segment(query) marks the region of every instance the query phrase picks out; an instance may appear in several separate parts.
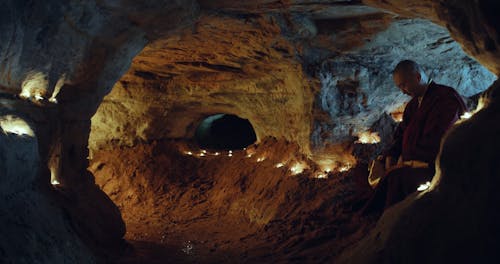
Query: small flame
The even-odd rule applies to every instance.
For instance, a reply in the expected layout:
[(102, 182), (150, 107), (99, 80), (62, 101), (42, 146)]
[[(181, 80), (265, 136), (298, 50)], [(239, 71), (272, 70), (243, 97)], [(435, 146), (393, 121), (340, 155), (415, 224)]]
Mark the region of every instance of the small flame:
[(219, 152), (215, 152), (214, 154), (215, 156), (219, 156), (221, 154)]
[(417, 189), (417, 191), (424, 191), (430, 188), (431, 183), (428, 181), (425, 183), (420, 185)]
[(252, 157), (252, 154), (249, 154), (245, 157), (250, 158)]
[(54, 185), (58, 185), (61, 183), (56, 179), (55, 179), (51, 181), (51, 184)]
[(234, 154), (230, 153), (229, 152), (228, 157), (232, 157), (233, 155)]
[(375, 144), (380, 142), (380, 135), (379, 137), (378, 132), (374, 132), (366, 131), (364, 132), (360, 132), (362, 133), (358, 134), (358, 140), (354, 142), (356, 143), (369, 144)]
[(290, 170), (294, 176), (295, 175), (303, 172), (306, 166), (302, 163), (299, 162), (295, 164), (290, 168)]
[(207, 156), (203, 153), (201, 153), (197, 156), (202, 157)]
[(190, 151), (183, 152), (187, 155), (192, 155), (194, 154)]
[(323, 173), (319, 173), (321, 174), (317, 174), (315, 178), (321, 179), (325, 179), (328, 178), (328, 175)]
[(202, 153), (205, 154), (208, 152), (205, 150), (201, 150)]
[(278, 163), (274, 166), (277, 168), (280, 168), (284, 166), (284, 163)]
[(267, 158), (265, 157), (261, 157), (257, 159), (257, 162), (261, 162), (265, 160)]
[(461, 117), (460, 115), (460, 119), (468, 119), (472, 117), (473, 113), (469, 112), (465, 112)]
[(341, 172), (345, 172), (350, 170), (351, 168), (350, 164), (347, 164), (342, 166), (339, 168), (340, 173)]

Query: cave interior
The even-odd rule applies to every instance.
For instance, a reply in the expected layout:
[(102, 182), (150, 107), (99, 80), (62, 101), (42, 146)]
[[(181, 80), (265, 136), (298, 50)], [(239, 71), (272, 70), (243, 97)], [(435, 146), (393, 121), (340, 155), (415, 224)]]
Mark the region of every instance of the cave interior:
[[(213, 0), (155, 1), (31, 1), (8, 0), (0, 4), (0, 194), (0, 263), (465, 263), (491, 263), (499, 260), (500, 231), (499, 186), (500, 111), (498, 75), (500, 71), (500, 4), (493, 0), (413, 1), (342, 0), (240, 1)], [(376, 217), (358, 217), (357, 212), (373, 191), (367, 180), (369, 163), (389, 146), (409, 98), (393, 84), (392, 72), (397, 62), (409, 58), (419, 63), (434, 81), (456, 88), (470, 109), (443, 138), (432, 182)]]

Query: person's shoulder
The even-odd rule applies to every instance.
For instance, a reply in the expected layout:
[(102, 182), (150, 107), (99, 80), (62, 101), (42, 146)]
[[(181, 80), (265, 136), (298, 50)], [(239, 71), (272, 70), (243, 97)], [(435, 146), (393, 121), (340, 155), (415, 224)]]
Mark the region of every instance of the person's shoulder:
[(433, 87), (434, 93), (435, 93), (440, 96), (459, 96), (459, 95), (455, 88), (441, 84), (440, 84), (433, 82), (431, 83), (431, 87)]

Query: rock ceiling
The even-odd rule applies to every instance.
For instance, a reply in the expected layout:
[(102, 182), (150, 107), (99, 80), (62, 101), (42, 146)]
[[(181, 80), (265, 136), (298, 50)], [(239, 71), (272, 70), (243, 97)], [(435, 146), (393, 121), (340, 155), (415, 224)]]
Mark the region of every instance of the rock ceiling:
[[(293, 1), (285, 3), (272, 1), (242, 4), (229, 1), (201, 1), (202, 13), (193, 25), (172, 36), (158, 39), (147, 46), (133, 59), (131, 67), (107, 96), (94, 118), (90, 146), (93, 150), (111, 142), (128, 145), (138, 142), (165, 138), (176, 139), (190, 139), (201, 120), (210, 115), (220, 113), (235, 114), (251, 121), (259, 139), (270, 136), (297, 142), (305, 152), (322, 152), (325, 145), (344, 143), (367, 129), (385, 113), (393, 111), (408, 99), (392, 85), (391, 70), (400, 59), (412, 58), (423, 64), (435, 80), (454, 86), (465, 96), (471, 96), (484, 90), (493, 82), (494, 76), (466, 55), (445, 29), (428, 21), (417, 19), (405, 19), (390, 13), (351, 1), (321, 2)], [(353, 97), (341, 99), (341, 84), (347, 81), (355, 83)]]
[[(465, 97), (483, 91), (495, 77), (463, 53), (443, 28), (430, 25), (427, 19), (445, 27), (466, 52), (495, 74), (500, 74), (500, 42), (498, 12), (499, 4), (493, 1), (415, 1), (388, 0), (340, 1), (211, 1), (207, 0), (159, 1), (58, 1), (5, 0), (0, 5), (0, 102), (2, 113), (22, 116), (34, 129), (36, 140), (0, 132), (2, 161), (0, 167), (3, 176), (1, 217), (0, 257), (15, 259), (22, 255), (26, 261), (51, 263), (55, 260), (94, 262), (91, 243), (101, 250), (122, 240), (125, 229), (119, 210), (96, 185), (92, 174), (88, 170), (88, 144), (95, 149), (158, 139), (189, 139), (200, 120), (213, 113), (232, 113), (252, 121), (259, 139), (269, 136), (281, 137), (299, 146), (297, 152), (321, 152), (322, 146), (337, 143), (363, 129), (385, 111), (389, 111), (404, 101), (390, 83), (389, 73), (395, 62), (408, 54), (417, 59), (445, 83), (455, 85)], [(498, 156), (498, 82), (490, 90), (490, 107), (459, 127), (445, 142), (438, 179), (443, 185), (433, 184), (431, 192), (400, 205), (405, 211), (394, 211), (381, 221), (384, 235), (377, 231), (354, 253), (364, 264), (366, 255), (375, 263), (381, 258), (422, 260), (422, 255), (434, 261), (451, 256), (456, 256), (456, 241), (464, 241), (462, 253), (472, 255), (477, 263), (477, 252), (496, 252), (499, 216), (492, 209), (497, 205)], [(64, 192), (56, 193), (49, 185), (52, 169), (65, 187)], [(428, 245), (433, 254), (421, 254), (420, 245)], [(429, 244), (429, 234), (438, 245)], [(91, 115), (93, 126), (89, 141)], [(421, 244), (401, 243), (410, 240)]]

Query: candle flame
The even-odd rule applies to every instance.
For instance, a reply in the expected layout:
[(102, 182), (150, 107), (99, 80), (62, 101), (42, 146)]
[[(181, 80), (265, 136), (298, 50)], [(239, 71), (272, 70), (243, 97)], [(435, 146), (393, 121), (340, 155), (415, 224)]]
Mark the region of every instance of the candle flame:
[(424, 191), (430, 188), (431, 183), (428, 181), (425, 183), (420, 185), (417, 189), (417, 191)]
[(380, 142), (380, 135), (379, 137), (378, 132), (374, 132), (366, 131), (358, 134), (358, 140), (354, 142), (356, 143), (369, 144), (375, 144)]

